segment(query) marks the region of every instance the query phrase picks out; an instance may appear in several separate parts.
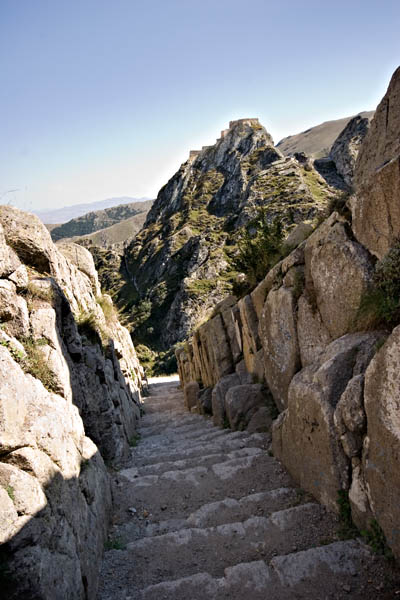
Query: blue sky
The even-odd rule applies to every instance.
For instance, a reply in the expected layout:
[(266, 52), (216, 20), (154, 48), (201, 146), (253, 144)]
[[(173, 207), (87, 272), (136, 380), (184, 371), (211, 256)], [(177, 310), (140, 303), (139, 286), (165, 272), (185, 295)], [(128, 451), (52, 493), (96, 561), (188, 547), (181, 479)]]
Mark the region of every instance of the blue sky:
[(153, 196), (185, 159), (190, 149), (213, 143), (230, 119), (257, 116), (276, 140), (327, 120), (375, 108), (385, 91), (391, 75), (400, 62), (400, 2), (392, 0), (303, 1), (222, 0), (0, 0), (0, 202), (10, 202), (28, 210), (95, 201), (112, 196)]

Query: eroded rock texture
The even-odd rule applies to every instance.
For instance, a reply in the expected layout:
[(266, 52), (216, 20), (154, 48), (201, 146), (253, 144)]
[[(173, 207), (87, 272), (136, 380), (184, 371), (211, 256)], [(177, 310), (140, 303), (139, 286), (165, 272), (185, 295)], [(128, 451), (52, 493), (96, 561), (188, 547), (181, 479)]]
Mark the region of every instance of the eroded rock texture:
[[(382, 330), (360, 331), (360, 306), (373, 285), (376, 259), (384, 256), (400, 236), (400, 68), (393, 76), (386, 95), (379, 106), (362, 143), (368, 124), (356, 118), (336, 143), (338, 165), (343, 158), (342, 175), (350, 181), (354, 167), (355, 194), (351, 197), (352, 219), (347, 211), (334, 212), (307, 237), (299, 237), (298, 244), (287, 257), (273, 267), (250, 294), (236, 303), (229, 303), (224, 312), (224, 338), (231, 348), (232, 371), (219, 380), (216, 356), (209, 346), (213, 331), (217, 330), (216, 314), (199, 329), (177, 356), (182, 381), (194, 375), (200, 385), (214, 386), (212, 393), (214, 423), (251, 429), (256, 413), (267, 422), (273, 413), (272, 397), (279, 415), (273, 425), (273, 450), (300, 485), (332, 510), (338, 510), (338, 491), (348, 495), (354, 521), (360, 529), (368, 529), (376, 519), (396, 557), (400, 559), (399, 506), (400, 487), (399, 470), (400, 443), (399, 394), (400, 329), (391, 322), (383, 323)], [(397, 285), (399, 266), (393, 258), (385, 275), (387, 284)]]
[(109, 478), (104, 462), (117, 463), (129, 455), (129, 443), (138, 423), (142, 372), (128, 332), (119, 323), (110, 298), (102, 295), (92, 257), (88, 251), (74, 244), (55, 246), (46, 229), (37, 218), (9, 206), (0, 208), (0, 422), (0, 531), (4, 578), (2, 589), (6, 589), (8, 598), (73, 599), (95, 599), (97, 586), (97, 574), (107, 532), (111, 498)]

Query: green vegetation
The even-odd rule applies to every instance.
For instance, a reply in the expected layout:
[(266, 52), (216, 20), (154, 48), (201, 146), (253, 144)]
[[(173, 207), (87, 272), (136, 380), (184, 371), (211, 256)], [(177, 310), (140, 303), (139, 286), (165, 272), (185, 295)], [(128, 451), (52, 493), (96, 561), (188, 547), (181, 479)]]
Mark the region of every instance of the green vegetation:
[(347, 490), (338, 490), (338, 497), (337, 501), (339, 510), (340, 527), (338, 533), (339, 538), (342, 540), (351, 539), (358, 536), (359, 534), (358, 530), (354, 524), (352, 518), (350, 501), (349, 500), (349, 495)]
[(393, 246), (383, 258), (376, 263), (371, 286), (364, 294), (362, 298), (356, 319), (356, 328), (361, 329), (372, 329), (381, 326), (388, 326), (392, 328), (400, 322), (400, 239), (397, 239)]
[(375, 554), (382, 555), (389, 559), (393, 559), (393, 554), (387, 544), (385, 536), (383, 531), (376, 519), (372, 519), (369, 523), (369, 528), (360, 532), (365, 541), (372, 549)]
[(350, 196), (350, 192), (342, 192), (342, 193), (335, 195), (329, 202), (327, 210), (327, 214), (329, 215), (336, 211), (339, 214), (349, 220), (351, 220), (351, 211), (348, 205), (348, 201)]
[(325, 182), (321, 180), (320, 176), (313, 170), (309, 171), (303, 168), (302, 173), (304, 180), (312, 195), (313, 199), (317, 202), (322, 203), (326, 203), (327, 199), (327, 186)]
[(132, 447), (136, 447), (141, 437), (142, 436), (138, 433), (135, 433), (129, 441), (129, 445)]
[(105, 546), (105, 550), (123, 550), (125, 549), (125, 545), (120, 538), (110, 538), (106, 541)]
[(92, 311), (87, 312), (83, 311), (76, 317), (75, 317), (79, 333), (83, 337), (91, 344), (97, 344), (103, 349), (107, 339), (108, 339), (108, 335), (98, 322), (96, 314)]
[(249, 222), (238, 241), (238, 253), (232, 257), (231, 264), (236, 271), (245, 275), (244, 281), (236, 281), (233, 286), (233, 291), (236, 296), (241, 297), (253, 289), (265, 276), (268, 271), (283, 258), (285, 254), (285, 250), (283, 246), (284, 234), (282, 222), (277, 219), (270, 223), (268, 217), (268, 211), (263, 207), (258, 210), (256, 218)]
[(20, 351), (10, 342), (4, 340), (0, 341), (0, 345), (7, 347), (14, 360), (18, 363), (25, 373), (30, 374), (41, 381), (46, 389), (52, 392), (58, 392), (58, 386), (54, 374), (48, 366), (42, 351), (40, 349), (42, 346), (47, 345), (47, 341), (44, 337), (37, 340), (30, 338), (22, 338), (20, 341), (24, 347), (25, 352)]
[[(42, 287), (38, 282), (33, 280), (28, 283), (27, 289), (28, 299), (39, 299), (47, 302), (52, 303), (54, 299), (54, 289), (50, 286), (46, 287)], [(41, 281), (46, 281), (45, 279)]]
[(99, 304), (107, 321), (112, 322), (116, 322), (118, 318), (118, 314), (116, 309), (111, 299), (106, 295), (101, 295), (96, 298), (97, 303)]
[(10, 485), (7, 485), (5, 489), (6, 489), (8, 495), (13, 502), (15, 501), (15, 498), (14, 487)]

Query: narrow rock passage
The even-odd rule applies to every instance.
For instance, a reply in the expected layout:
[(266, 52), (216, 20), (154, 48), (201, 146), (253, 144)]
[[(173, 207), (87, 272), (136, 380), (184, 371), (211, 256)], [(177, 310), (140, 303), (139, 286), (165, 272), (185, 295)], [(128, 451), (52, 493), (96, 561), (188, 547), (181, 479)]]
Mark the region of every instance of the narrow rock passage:
[(296, 487), (278, 461), (269, 455), (270, 434), (252, 434), (215, 428), (209, 419), (185, 411), (182, 393), (175, 382), (151, 384), (151, 395), (146, 402), (137, 446), (133, 448), (131, 464), (115, 474), (113, 527), (103, 564), (98, 600), (251, 600), (371, 598), (390, 598), (378, 587), (382, 566), (365, 545), (356, 540), (338, 541), (338, 520)]

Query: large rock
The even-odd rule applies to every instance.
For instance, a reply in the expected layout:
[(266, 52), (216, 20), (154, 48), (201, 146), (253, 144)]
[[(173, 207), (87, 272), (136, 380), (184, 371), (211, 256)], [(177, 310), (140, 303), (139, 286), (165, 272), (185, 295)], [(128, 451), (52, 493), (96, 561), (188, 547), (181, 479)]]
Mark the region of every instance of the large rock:
[(295, 375), (289, 389), (288, 407), (275, 423), (273, 431), (273, 444), (274, 454), (282, 461), (299, 485), (332, 510), (337, 510), (337, 492), (341, 489), (348, 489), (350, 463), (343, 449), (342, 443), (334, 423), (334, 411), (350, 379), (364, 372), (375, 351), (376, 342), (381, 338), (379, 334), (369, 333), (367, 334), (349, 334), (331, 343), (317, 361)]
[(0, 466), (0, 483), (4, 498), (0, 506), (1, 540), (8, 555), (13, 597), (34, 597), (50, 600), (68, 597), (80, 599), (95, 598), (97, 586), (97, 572), (106, 535), (111, 501), (110, 485), (104, 464), (94, 444), (85, 436), (83, 425), (77, 408), (63, 398), (48, 392), (38, 380), (24, 373), (14, 361), (7, 348), (0, 346), (0, 387), (1, 391), (0, 448), (2, 459)]
[(379, 258), (383, 257), (400, 233), (400, 215), (398, 198), (400, 189), (399, 174), (400, 140), (400, 67), (394, 74), (384, 97), (378, 106), (366, 137), (359, 153), (355, 169), (355, 180), (356, 197), (352, 204), (353, 220), (353, 228), (356, 238), (374, 254)]
[(195, 381), (191, 381), (184, 386), (184, 402), (186, 407), (189, 411), (193, 408), (197, 406), (199, 394), (199, 384)]
[(220, 379), (213, 389), (212, 394), (212, 404), (213, 424), (221, 427), (225, 426), (226, 413), (225, 406), (225, 398), (228, 391), (231, 387), (240, 385), (240, 380), (237, 374), (231, 374)]
[(45, 227), (37, 218), (10, 207), (0, 207), (0, 256), (4, 261), (0, 268), (0, 318), (2, 322), (0, 333), (0, 478), (1, 484), (0, 533), (9, 561), (8, 568), (18, 589), (9, 591), (9, 598), (25, 598), (95, 600), (97, 585), (97, 574), (107, 532), (111, 500), (109, 477), (102, 459), (117, 465), (130, 454), (129, 441), (137, 428), (142, 372), (128, 331), (120, 325), (108, 299), (98, 297), (99, 286), (91, 255), (78, 249), (80, 270), (71, 258), (66, 259), (53, 244)]
[(283, 287), (276, 290), (270, 290), (263, 311), (260, 323), (260, 336), (264, 352), (265, 379), (277, 405), (282, 410), (286, 408), (289, 385), (294, 375), (300, 369), (300, 358), (297, 334), (296, 311), (296, 300), (291, 290)]
[(400, 193), (400, 157), (397, 156), (380, 168), (377, 172), (370, 176), (360, 188), (352, 204), (353, 220), (353, 229), (356, 237), (369, 251), (380, 259), (386, 254), (400, 234), (400, 206), (398, 200)]
[(16, 253), (23, 263), (34, 266), (40, 273), (51, 273), (53, 265), (55, 261), (55, 248), (51, 238), (50, 234), (38, 217), (31, 214), (28, 219), (26, 213), (16, 208), (9, 206), (0, 206), (0, 221), (3, 227), (6, 242)]
[[(254, 416), (261, 408), (267, 408), (267, 393), (263, 385), (259, 384), (252, 384), (250, 385), (242, 385), (231, 387), (226, 394), (225, 399), (225, 407), (227, 416), (231, 429), (236, 430), (245, 430)], [(273, 423), (270, 415), (269, 422), (269, 426)], [(265, 420), (263, 420), (263, 427), (265, 427)], [(253, 422), (253, 428), (257, 425)], [(261, 418), (261, 412), (258, 416)]]
[(298, 339), (302, 366), (304, 367), (314, 363), (332, 340), (332, 338), (323, 322), (318, 309), (316, 305), (312, 306), (307, 295), (303, 294), (298, 301), (297, 326)]
[(198, 396), (197, 405), (198, 410), (199, 414), (208, 415), (212, 415), (212, 388), (206, 388), (200, 391)]
[(400, 154), (400, 66), (394, 73), (389, 84), (387, 92), (379, 104), (370, 125), (370, 128), (359, 153), (356, 165), (355, 178), (355, 186), (357, 191), (363, 186), (370, 176), (380, 169), (384, 165)]
[(400, 493), (400, 413), (399, 409), (400, 383), (399, 357), (400, 353), (400, 325), (393, 330), (389, 338), (373, 359), (366, 372), (365, 381), (364, 399), (367, 418), (367, 437), (364, 447), (364, 471), (368, 496), (373, 513), (384, 532), (388, 543), (397, 557), (400, 558), (400, 505), (399, 501)]
[(373, 263), (367, 251), (359, 244), (351, 239), (346, 221), (334, 212), (310, 237), (306, 243), (305, 255), (306, 259), (306, 284), (309, 295), (314, 295), (314, 302), (318, 309), (324, 324), (331, 337), (335, 339), (349, 332), (354, 326), (361, 299), (371, 280), (373, 272)]
[(330, 150), (330, 157), (335, 163), (337, 171), (343, 178), (346, 184), (351, 187), (353, 182), (354, 170), (357, 157), (362, 143), (368, 131), (370, 120), (359, 115), (351, 119), (335, 141)]
[(96, 295), (100, 294), (100, 287), (97, 273), (91, 253), (87, 249), (80, 245), (72, 242), (58, 242), (57, 247), (61, 253), (79, 269), (83, 273), (88, 276), (93, 287), (93, 290)]

